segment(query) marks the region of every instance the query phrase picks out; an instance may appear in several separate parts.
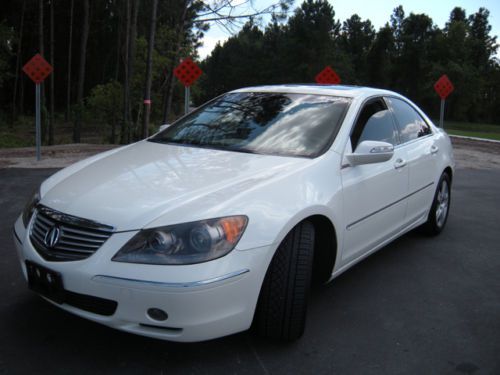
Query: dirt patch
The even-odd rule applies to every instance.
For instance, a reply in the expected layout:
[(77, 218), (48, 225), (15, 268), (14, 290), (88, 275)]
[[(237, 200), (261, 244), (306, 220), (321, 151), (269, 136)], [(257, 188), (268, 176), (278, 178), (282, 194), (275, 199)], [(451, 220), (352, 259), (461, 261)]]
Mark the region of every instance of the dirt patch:
[[(78, 161), (104, 151), (117, 147), (116, 145), (74, 144), (69, 144), (65, 145), (49, 146), (42, 147), (42, 160), (37, 162), (35, 156), (35, 147), (25, 148), (0, 149), (0, 168), (63, 168)], [(500, 169), (500, 143), (486, 142), (481, 141), (457, 138), (452, 138), (455, 158), (459, 168), (487, 169)]]
[(472, 140), (452, 137), (452, 140), (457, 167), (461, 168), (484, 169), (500, 169), (500, 143)]
[(41, 161), (36, 161), (35, 147), (21, 148), (0, 149), (0, 168), (62, 168), (72, 164), (78, 161), (119, 146), (115, 145), (76, 144), (75, 144), (65, 144), (67, 145), (45, 146), (41, 148)]

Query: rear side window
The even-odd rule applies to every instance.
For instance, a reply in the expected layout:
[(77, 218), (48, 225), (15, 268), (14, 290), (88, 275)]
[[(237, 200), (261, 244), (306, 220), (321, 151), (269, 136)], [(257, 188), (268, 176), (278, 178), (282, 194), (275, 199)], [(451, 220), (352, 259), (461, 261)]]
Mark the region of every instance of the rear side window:
[(432, 133), (430, 127), (416, 111), (408, 104), (402, 100), (395, 98), (386, 98), (386, 99), (394, 114), (400, 135), (400, 139), (401, 143), (405, 143)]
[(351, 139), (352, 149), (355, 150), (358, 144), (366, 140), (387, 142), (396, 145), (397, 143), (397, 132), (394, 127), (392, 117), (390, 112), (385, 104), (382, 100), (378, 99), (366, 104), (361, 110), (351, 135)]

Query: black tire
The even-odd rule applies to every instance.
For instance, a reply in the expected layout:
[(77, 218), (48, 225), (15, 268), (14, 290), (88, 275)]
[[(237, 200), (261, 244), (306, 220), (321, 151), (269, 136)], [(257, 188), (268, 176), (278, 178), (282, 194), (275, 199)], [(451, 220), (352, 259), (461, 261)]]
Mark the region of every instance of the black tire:
[(449, 175), (447, 173), (443, 173), (439, 181), (428, 217), (426, 222), (423, 226), (425, 233), (429, 235), (437, 235), (441, 233), (445, 226), (447, 221), (451, 200), (451, 183)]
[(277, 249), (265, 277), (261, 290), (256, 311), (254, 324), (259, 335), (264, 337), (290, 341), (300, 338), (304, 332), (307, 308), (307, 303), (311, 281), (314, 246), (314, 226), (308, 222), (302, 222), (289, 233)]

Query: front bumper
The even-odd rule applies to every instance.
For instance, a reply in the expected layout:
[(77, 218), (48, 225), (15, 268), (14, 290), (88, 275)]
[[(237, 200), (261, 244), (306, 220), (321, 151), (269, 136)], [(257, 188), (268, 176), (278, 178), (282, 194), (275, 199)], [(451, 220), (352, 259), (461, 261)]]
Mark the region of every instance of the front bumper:
[[(113, 315), (106, 316), (90, 312), (65, 303), (60, 304), (50, 301), (58, 307), (85, 318), (118, 329), (137, 334), (166, 340), (187, 342), (208, 340), (246, 330), (251, 325), (261, 285), (273, 253), (272, 247), (263, 247), (243, 251), (235, 250), (221, 258), (201, 264), (178, 266), (167, 266), (147, 265), (112, 262), (111, 259), (116, 253), (136, 232), (126, 232), (113, 234), (97, 252), (85, 260), (66, 262), (46, 262), (33, 247), (21, 219), (17, 219), (14, 229), (14, 240), (25, 277), (27, 277), (25, 262), (26, 259), (58, 272), (62, 275), (65, 290), (79, 294), (97, 297), (117, 302), (117, 308)], [(160, 309), (168, 313), (168, 319), (161, 321), (152, 319), (146, 312), (151, 308)]]

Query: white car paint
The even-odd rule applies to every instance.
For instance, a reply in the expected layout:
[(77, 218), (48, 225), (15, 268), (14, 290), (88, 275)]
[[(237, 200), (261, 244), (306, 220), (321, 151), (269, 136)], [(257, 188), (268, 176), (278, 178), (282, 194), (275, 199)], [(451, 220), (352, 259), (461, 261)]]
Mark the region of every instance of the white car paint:
[[(236, 92), (278, 92), (316, 94), (349, 97), (352, 101), (339, 132), (328, 151), (313, 159), (308, 158), (259, 155), (175, 145), (156, 144), (146, 140), (98, 155), (59, 171), (40, 186), (41, 204), (61, 212), (113, 226), (116, 231), (96, 253), (84, 260), (64, 262), (47, 262), (34, 248), (21, 217), (15, 223), (15, 241), (21, 265), (26, 276), (25, 259), (61, 273), (65, 289), (74, 292), (118, 301), (118, 308), (112, 316), (102, 316), (64, 304), (57, 306), (88, 319), (136, 334), (176, 341), (201, 341), (245, 330), (250, 327), (264, 276), (278, 245), (296, 224), (313, 215), (323, 215), (334, 224), (337, 246), (332, 278), (395, 238), (425, 222), (439, 178), (446, 168), (455, 169), (449, 137), (415, 107), (432, 129), (431, 135), (394, 148), (394, 156), (386, 162), (354, 166), (347, 164), (345, 155), (352, 152), (349, 138), (352, 126), (363, 103), (373, 96), (403, 97), (390, 91), (344, 86), (285, 85), (241, 89)], [(226, 216), (247, 215), (248, 225), (236, 248), (224, 257), (207, 262), (189, 265), (151, 265), (114, 262), (110, 260), (124, 244), (142, 229)], [(148, 308), (160, 308), (169, 314), (165, 322), (152, 320), (146, 312)]]

